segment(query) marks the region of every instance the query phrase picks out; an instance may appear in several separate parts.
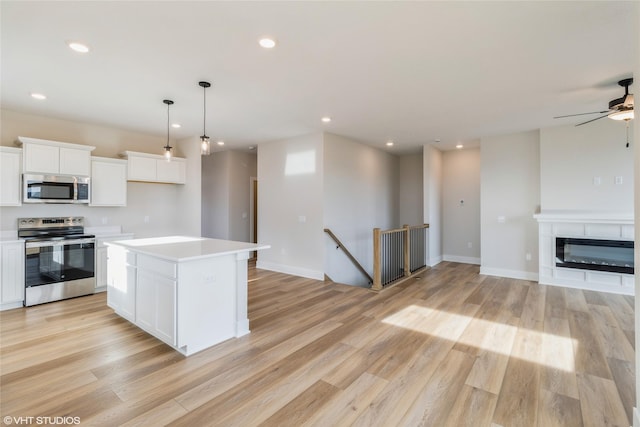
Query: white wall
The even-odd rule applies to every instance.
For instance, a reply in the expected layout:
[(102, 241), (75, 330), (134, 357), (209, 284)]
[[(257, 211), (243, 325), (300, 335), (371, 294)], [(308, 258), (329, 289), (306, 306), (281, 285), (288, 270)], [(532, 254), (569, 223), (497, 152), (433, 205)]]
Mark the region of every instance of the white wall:
[(271, 245), (271, 249), (260, 252), (257, 267), (322, 280), (324, 276), (323, 187), (323, 138), (321, 133), (307, 135), (258, 145), (258, 180), (259, 184), (258, 199), (258, 242)]
[(443, 226), (443, 260), (450, 261), (480, 264), (481, 249), (480, 240), (480, 167), (481, 161), (479, 148), (448, 151), (443, 152), (442, 176), (443, 189), (442, 194)]
[[(199, 183), (200, 179), (199, 152), (194, 156), (190, 140), (175, 142), (176, 155), (188, 158), (187, 185), (156, 184), (131, 182), (127, 185), (127, 207), (99, 207), (59, 205), (26, 205), (18, 207), (0, 207), (0, 230), (8, 231), (17, 229), (17, 217), (70, 216), (84, 216), (86, 227), (121, 226), (124, 232), (135, 233), (136, 237), (147, 237), (171, 234), (183, 234), (200, 235), (200, 198)], [(118, 153), (127, 150), (161, 154), (166, 141), (163, 137), (159, 137), (91, 124), (74, 122), (3, 110), (1, 110), (1, 145), (13, 146), (18, 136), (23, 136), (96, 146), (93, 155), (105, 157), (118, 158)], [(146, 215), (151, 219), (148, 223), (143, 222)]]
[(423, 207), (424, 223), (429, 224), (428, 243), (428, 265), (433, 266), (442, 261), (442, 153), (430, 145), (424, 145), (423, 148)]
[[(541, 129), (540, 138), (541, 210), (584, 210), (613, 211), (629, 213), (633, 211), (633, 148), (626, 148), (626, 132), (624, 123), (608, 119), (603, 119), (581, 126), (565, 126)], [(615, 184), (615, 177), (622, 177), (622, 184)], [(599, 185), (593, 182), (598, 178), (602, 181)], [(629, 130), (633, 134), (633, 123)]]
[[(324, 177), (324, 226), (332, 230), (370, 275), (373, 275), (373, 228), (387, 229), (399, 227), (398, 214), (399, 158), (383, 151), (337, 135), (324, 133), (324, 159), (323, 163)], [(369, 282), (353, 265), (326, 234), (324, 240), (325, 255), (325, 273), (335, 282), (366, 286)], [(422, 195), (413, 194), (417, 197)]]
[(399, 225), (418, 225), (423, 223), (424, 216), (423, 207), (423, 198), (424, 194), (423, 189), (423, 157), (421, 152), (416, 154), (399, 156)]
[[(481, 273), (486, 274), (532, 280), (537, 280), (538, 264), (538, 226), (532, 215), (539, 209), (540, 199), (540, 139), (538, 130), (530, 132), (483, 138), (481, 144)], [(530, 260), (525, 259), (527, 254), (531, 256)]]

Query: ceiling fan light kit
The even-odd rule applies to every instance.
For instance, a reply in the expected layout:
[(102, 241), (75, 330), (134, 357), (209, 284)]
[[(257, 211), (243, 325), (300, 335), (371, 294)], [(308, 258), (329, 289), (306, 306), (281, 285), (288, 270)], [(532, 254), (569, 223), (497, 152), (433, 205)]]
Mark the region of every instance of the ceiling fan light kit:
[(592, 114), (603, 114), (605, 115), (578, 124), (575, 126), (580, 126), (600, 119), (606, 117), (613, 119), (614, 120), (627, 121), (634, 119), (634, 95), (629, 93), (629, 87), (633, 82), (633, 78), (628, 78), (619, 81), (618, 85), (625, 88), (625, 93), (622, 97), (611, 100), (608, 105), (609, 110), (560, 116), (553, 117), (555, 118), (561, 118), (578, 116)]

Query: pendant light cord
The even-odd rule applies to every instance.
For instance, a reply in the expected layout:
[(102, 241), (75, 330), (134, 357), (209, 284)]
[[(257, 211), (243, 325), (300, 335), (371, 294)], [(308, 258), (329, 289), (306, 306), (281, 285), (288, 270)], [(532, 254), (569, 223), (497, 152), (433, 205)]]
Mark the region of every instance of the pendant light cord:
[(206, 86), (203, 86), (203, 136), (206, 136)]

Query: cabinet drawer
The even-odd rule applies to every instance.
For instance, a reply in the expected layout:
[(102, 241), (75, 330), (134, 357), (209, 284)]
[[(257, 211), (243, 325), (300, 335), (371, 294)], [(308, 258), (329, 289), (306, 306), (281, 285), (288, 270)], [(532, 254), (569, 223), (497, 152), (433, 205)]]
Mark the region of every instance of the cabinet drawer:
[(175, 279), (177, 275), (177, 267), (176, 263), (155, 258), (143, 255), (138, 255), (137, 264), (138, 268), (151, 272), (158, 275), (173, 279)]

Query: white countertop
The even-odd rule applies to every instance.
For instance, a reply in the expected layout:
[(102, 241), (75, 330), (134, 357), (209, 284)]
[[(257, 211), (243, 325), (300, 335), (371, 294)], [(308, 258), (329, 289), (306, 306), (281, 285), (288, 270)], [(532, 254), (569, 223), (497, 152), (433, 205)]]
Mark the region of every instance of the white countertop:
[(180, 262), (204, 258), (266, 249), (270, 248), (270, 245), (257, 244), (251, 243), (198, 237), (178, 236), (123, 240), (112, 242), (105, 242), (106, 245), (122, 246), (132, 251), (176, 262)]

